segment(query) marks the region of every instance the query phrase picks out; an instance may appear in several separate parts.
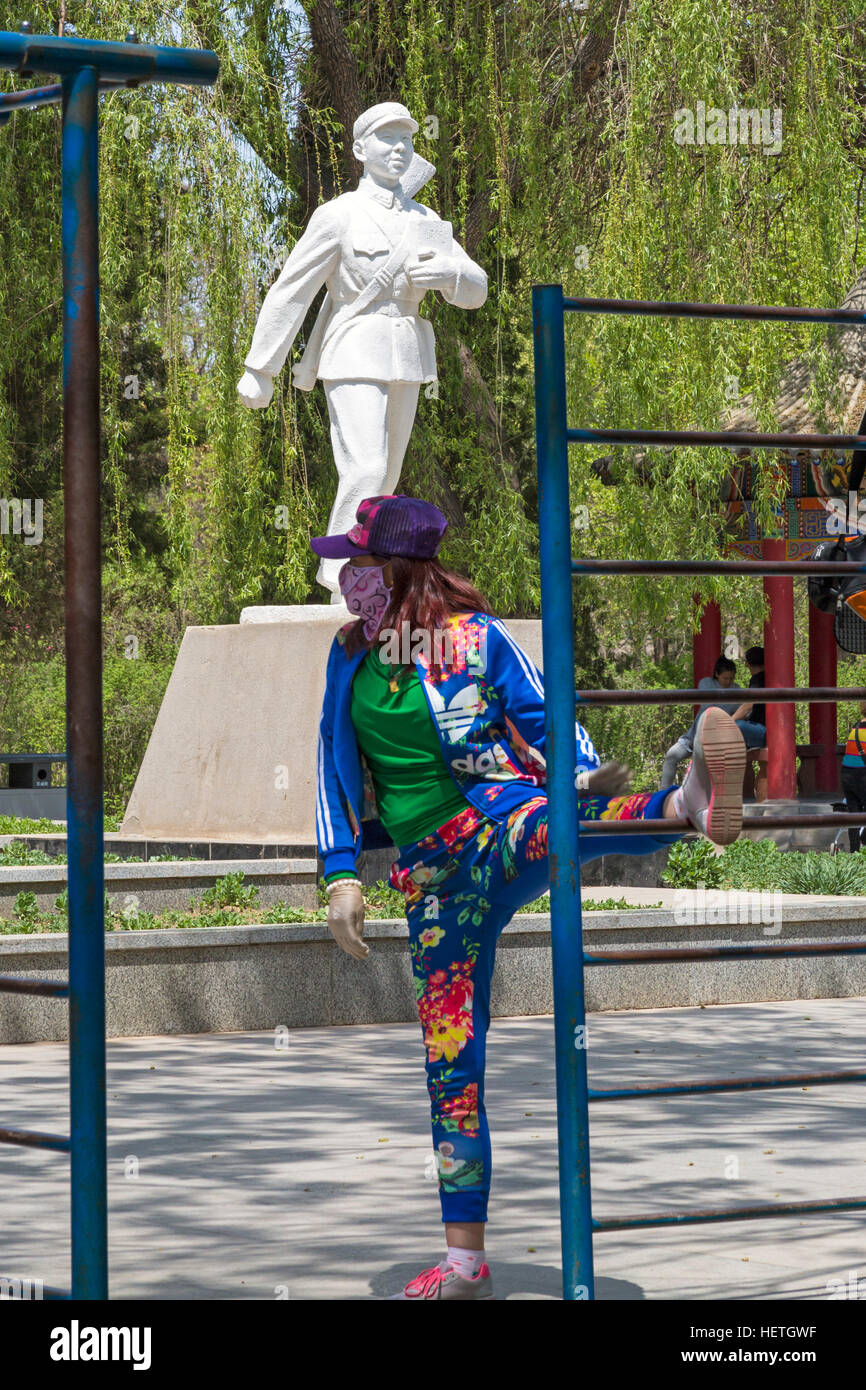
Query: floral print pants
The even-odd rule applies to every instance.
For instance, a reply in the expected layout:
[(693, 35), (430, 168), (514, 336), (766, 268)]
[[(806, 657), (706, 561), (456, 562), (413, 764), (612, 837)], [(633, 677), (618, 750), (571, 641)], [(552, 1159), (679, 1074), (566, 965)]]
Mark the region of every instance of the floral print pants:
[[(426, 1071), (443, 1222), (486, 1222), (491, 1176), (491, 1144), (484, 1103), (486, 1035), (490, 1024), (489, 1002), (496, 946), (501, 930), (521, 906), (548, 891), (547, 796), (538, 794), (519, 806), (499, 824), (469, 805), (434, 833), (403, 849), (391, 870), (390, 883), (404, 893), (417, 1005), (426, 1053)], [(580, 798), (580, 819), (660, 818), (667, 790), (612, 798)], [(581, 836), (581, 861), (612, 853), (647, 854), (682, 837), (672, 836)]]

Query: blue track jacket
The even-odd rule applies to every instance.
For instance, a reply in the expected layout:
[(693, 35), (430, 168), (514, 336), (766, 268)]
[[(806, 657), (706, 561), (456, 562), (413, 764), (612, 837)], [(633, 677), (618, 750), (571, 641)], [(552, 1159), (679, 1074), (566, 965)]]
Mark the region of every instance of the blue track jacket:
[[(408, 631), (403, 633), (403, 652), (395, 638), (394, 662), (412, 658), (424, 691), (446, 764), (458, 788), (475, 808), (498, 823), (544, 786), (546, 775), (543, 676), (500, 620), (482, 612), (451, 618), (442, 644), (443, 678), (438, 680), (419, 642), (409, 648)], [(352, 622), (336, 633), (329, 655), (318, 743), (316, 819), (318, 846), (326, 875), (338, 871), (355, 871), (360, 850), (391, 845), (377, 814), (372, 779), (358, 746), (350, 712), (352, 677), (368, 651), (364, 648), (348, 658), (343, 647)], [(576, 722), (576, 771), (597, 769), (601, 762), (584, 728)]]

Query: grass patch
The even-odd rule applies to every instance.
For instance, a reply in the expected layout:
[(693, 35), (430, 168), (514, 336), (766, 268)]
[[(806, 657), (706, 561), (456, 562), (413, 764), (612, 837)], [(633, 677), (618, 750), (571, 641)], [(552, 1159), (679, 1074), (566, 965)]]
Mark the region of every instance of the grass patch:
[(818, 851), (781, 851), (773, 840), (740, 839), (717, 855), (708, 841), (689, 842), (681, 841), (672, 846), (662, 881), (673, 888), (698, 888), (749, 891), (777, 891), (787, 893), (855, 896), (866, 895), (866, 849), (853, 854), (832, 854)]
[[(44, 818), (24, 818), (0, 814), (0, 835), (19, 834), (66, 834), (66, 821), (60, 822)], [(104, 814), (103, 829), (108, 832), (115, 832), (120, 829), (121, 817)]]

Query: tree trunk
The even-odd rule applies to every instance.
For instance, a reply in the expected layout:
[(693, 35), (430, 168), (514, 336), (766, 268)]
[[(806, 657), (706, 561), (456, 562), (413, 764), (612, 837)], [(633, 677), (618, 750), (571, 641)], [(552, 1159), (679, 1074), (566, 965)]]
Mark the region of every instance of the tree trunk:
[(343, 161), (346, 189), (353, 189), (358, 184), (359, 166), (352, 153), (352, 131), (355, 121), (364, 108), (364, 103), (357, 63), (347, 41), (342, 21), (333, 0), (304, 0), (304, 9), (309, 21), (314, 53), (320, 70), (327, 83), (331, 97), (331, 104), (342, 125), (344, 146)]

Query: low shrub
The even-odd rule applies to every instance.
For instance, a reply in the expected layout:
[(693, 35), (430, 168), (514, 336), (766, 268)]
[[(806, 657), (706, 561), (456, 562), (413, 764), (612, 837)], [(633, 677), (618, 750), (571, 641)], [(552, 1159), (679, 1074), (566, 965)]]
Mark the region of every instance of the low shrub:
[(671, 847), (666, 867), (660, 876), (663, 883), (673, 888), (721, 887), (723, 880), (722, 857), (716, 853), (712, 844), (706, 838), (698, 841), (679, 841)]

